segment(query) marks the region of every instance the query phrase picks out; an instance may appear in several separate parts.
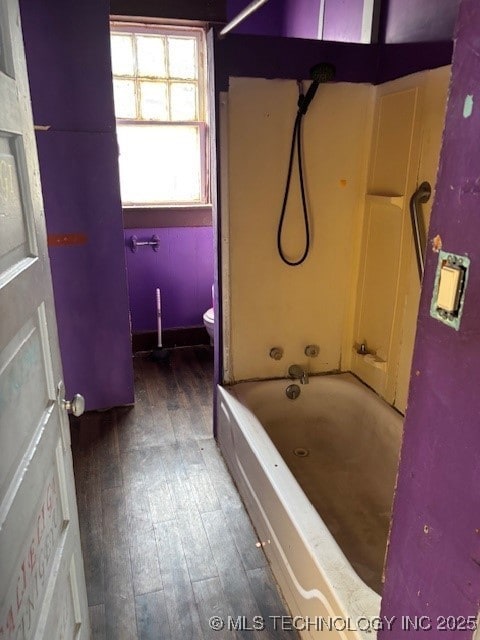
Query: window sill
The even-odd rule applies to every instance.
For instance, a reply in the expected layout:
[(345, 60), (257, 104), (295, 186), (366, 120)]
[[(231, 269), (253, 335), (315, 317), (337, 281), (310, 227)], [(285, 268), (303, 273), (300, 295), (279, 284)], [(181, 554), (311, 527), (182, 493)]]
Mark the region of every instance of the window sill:
[(123, 207), (124, 229), (141, 228), (184, 227), (206, 227), (212, 225), (212, 205), (192, 205), (188, 206), (182, 205), (156, 206), (127, 206)]

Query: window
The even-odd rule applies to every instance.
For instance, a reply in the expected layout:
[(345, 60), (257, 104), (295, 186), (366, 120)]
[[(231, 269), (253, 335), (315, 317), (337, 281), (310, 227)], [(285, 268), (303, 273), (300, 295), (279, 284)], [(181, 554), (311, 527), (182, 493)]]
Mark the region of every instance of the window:
[(114, 23), (111, 32), (111, 46), (114, 98), (119, 150), (119, 165), (122, 202), (124, 206), (136, 206), (195, 205), (208, 203), (206, 148), (205, 87), (203, 63), (204, 57), (204, 32), (197, 28), (161, 28), (156, 25), (139, 26)]

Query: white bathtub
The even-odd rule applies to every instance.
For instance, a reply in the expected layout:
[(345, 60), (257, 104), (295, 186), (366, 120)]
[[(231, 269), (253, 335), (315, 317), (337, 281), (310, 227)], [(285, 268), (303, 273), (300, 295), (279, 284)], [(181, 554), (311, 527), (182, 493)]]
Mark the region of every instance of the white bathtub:
[(300, 385), (301, 395), (295, 400), (287, 399), (285, 391), (290, 381), (280, 380), (240, 383), (228, 388), (218, 387), (218, 440), (220, 448), (240, 492), (288, 605), (293, 616), (301, 616), (295, 624), (305, 638), (373, 639), (377, 628), (388, 623), (379, 618), (381, 578), (402, 433), (402, 417), (351, 374), (310, 377), (309, 385)]

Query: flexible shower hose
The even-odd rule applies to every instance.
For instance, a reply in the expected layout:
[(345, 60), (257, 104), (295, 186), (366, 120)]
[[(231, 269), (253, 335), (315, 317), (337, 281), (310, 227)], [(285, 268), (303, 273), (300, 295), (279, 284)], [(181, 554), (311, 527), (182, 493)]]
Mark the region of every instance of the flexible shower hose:
[[(302, 124), (304, 112), (300, 108), (295, 119), (292, 137), (287, 177), (285, 191), (277, 233), (277, 246), (279, 254), (284, 263), (290, 266), (297, 266), (302, 264), (307, 257), (310, 249), (310, 229), (303, 173), (302, 154)], [(303, 253), (298, 260), (289, 260), (284, 253), (282, 246), (282, 234), (288, 199), (293, 168), (295, 149), (297, 150), (298, 169), (302, 204), (305, 233), (305, 245)]]

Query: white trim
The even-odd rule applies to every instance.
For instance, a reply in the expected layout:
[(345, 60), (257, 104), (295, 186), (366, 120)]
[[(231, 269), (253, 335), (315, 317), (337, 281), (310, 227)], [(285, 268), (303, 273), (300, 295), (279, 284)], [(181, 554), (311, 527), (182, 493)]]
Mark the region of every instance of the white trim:
[(223, 362), (223, 377), (222, 384), (233, 382), (231, 366), (231, 318), (230, 307), (231, 303), (230, 294), (230, 252), (229, 241), (230, 237), (229, 222), (229, 217), (228, 150), (228, 92), (221, 92), (219, 98), (219, 139), (220, 155), (218, 165), (220, 169), (220, 199), (221, 221), (221, 272), (222, 288), (221, 292), (222, 308), (222, 318), (215, 318), (215, 322), (222, 322), (223, 348), (222, 358)]
[(318, 32), (317, 30), (318, 38), (319, 40), (323, 40), (324, 25), (325, 11), (325, 6), (326, 0), (320, 0), (319, 10), (318, 23)]
[[(208, 96), (206, 60), (206, 33), (205, 28), (194, 26), (182, 26), (167, 24), (157, 21), (148, 24), (143, 21), (135, 20), (118, 21), (110, 20), (110, 35), (121, 34), (137, 35), (147, 34), (164, 38), (181, 35), (186, 36), (196, 41), (196, 57), (197, 77), (189, 79), (173, 77), (170, 73), (168, 63), (168, 53), (166, 47), (164, 52), (165, 70), (165, 77), (152, 78), (148, 76), (140, 74), (137, 67), (136, 39), (133, 37), (133, 48), (134, 70), (133, 75), (115, 75), (112, 68), (112, 80), (129, 80), (133, 82), (136, 102), (135, 118), (116, 118), (117, 132), (119, 126), (163, 126), (196, 127), (199, 132), (200, 192), (198, 200), (186, 201), (182, 200), (155, 202), (134, 202), (122, 200), (122, 207), (131, 208), (160, 207), (169, 207), (178, 205), (186, 207), (207, 205), (211, 205), (208, 168), (209, 159), (208, 152)], [(196, 85), (197, 100), (195, 120), (181, 121), (171, 119), (169, 106), (168, 120), (155, 120), (143, 119), (140, 110), (140, 82), (149, 82), (166, 84), (168, 93), (168, 104), (170, 105), (170, 86), (181, 82)]]
[(364, 0), (363, 9), (362, 21), (361, 38), (361, 43), (370, 44), (372, 41), (373, 19), (376, 2), (376, 0)]

